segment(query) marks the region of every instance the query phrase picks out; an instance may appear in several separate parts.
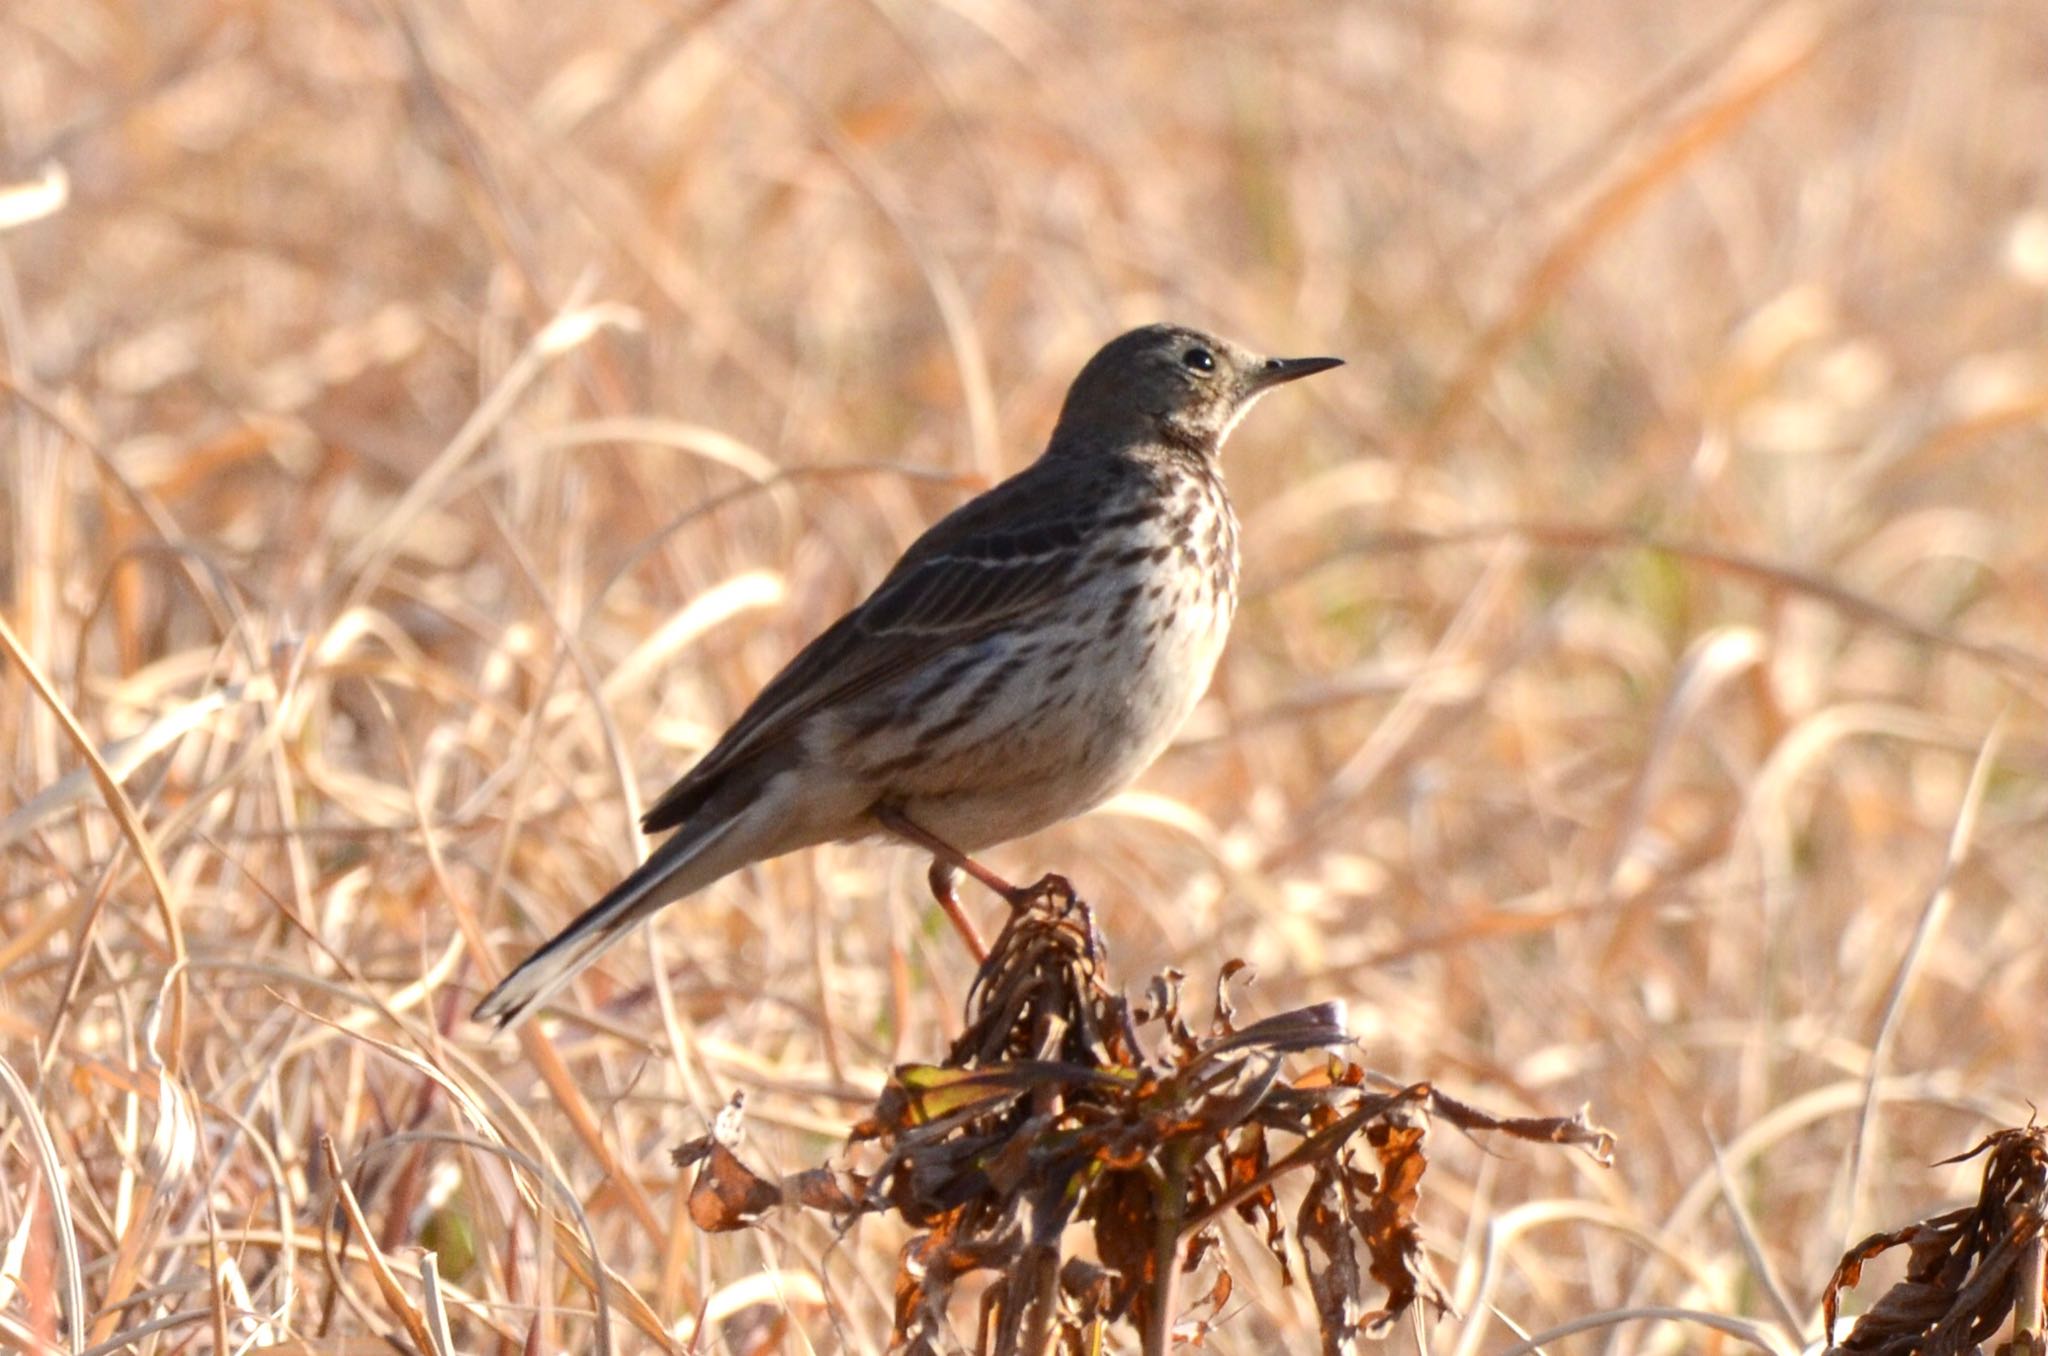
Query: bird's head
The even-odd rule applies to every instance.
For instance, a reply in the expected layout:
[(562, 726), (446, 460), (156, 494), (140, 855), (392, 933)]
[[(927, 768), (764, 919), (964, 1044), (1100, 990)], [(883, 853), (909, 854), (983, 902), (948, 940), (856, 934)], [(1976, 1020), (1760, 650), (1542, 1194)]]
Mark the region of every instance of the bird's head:
[(1085, 365), (1069, 390), (1052, 442), (1053, 449), (1084, 451), (1139, 439), (1157, 440), (1213, 456), (1241, 417), (1262, 394), (1278, 385), (1341, 365), (1340, 358), (1268, 358), (1220, 337), (1172, 324), (1154, 324), (1132, 330), (1109, 342)]

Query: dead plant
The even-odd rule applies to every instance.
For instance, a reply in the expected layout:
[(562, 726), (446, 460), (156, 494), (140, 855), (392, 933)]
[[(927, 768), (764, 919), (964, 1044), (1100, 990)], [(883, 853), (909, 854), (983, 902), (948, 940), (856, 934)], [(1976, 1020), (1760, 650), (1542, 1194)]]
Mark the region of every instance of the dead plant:
[[(1500, 1118), (1442, 1095), (1428, 1083), (1394, 1084), (1349, 1059), (1343, 1004), (1314, 1003), (1240, 1026), (1228, 990), (1245, 963), (1231, 959), (1218, 973), (1211, 1019), (1198, 1031), (1186, 1012), (1184, 975), (1170, 970), (1154, 979), (1136, 1008), (1107, 984), (1103, 941), (1089, 909), (1057, 878), (999, 936), (967, 997), (967, 1027), (940, 1064), (903, 1065), (850, 1140), (878, 1148), (881, 1160), (868, 1172), (813, 1170), (774, 1183), (747, 1167), (735, 1153), (742, 1121), (737, 1097), (706, 1135), (676, 1150), (678, 1165), (701, 1164), (690, 1199), (692, 1219), (708, 1231), (747, 1227), (781, 1204), (821, 1209), (844, 1219), (890, 1211), (919, 1231), (899, 1254), (893, 1342), (908, 1353), (960, 1350), (949, 1316), (965, 1279), (983, 1276), (974, 1349), (993, 1353), (1100, 1352), (1111, 1324), (1129, 1323), (1149, 1353), (1167, 1351), (1176, 1334), (1196, 1340), (1221, 1316), (1235, 1284), (1217, 1230), (1233, 1214), (1258, 1230), (1286, 1279), (1299, 1264), (1316, 1302), (1325, 1352), (1345, 1352), (1386, 1331), (1418, 1302), (1446, 1311), (1416, 1216), (1431, 1121), (1583, 1148), (1608, 1163), (1613, 1139), (1579, 1113), (1566, 1117)], [(1292, 1173), (1307, 1179), (1290, 1217), (1275, 1187)], [(1183, 1277), (1209, 1277), (1201, 1294), (1183, 1299)], [(1313, 1052), (1323, 1057), (1289, 1075), (1288, 1058)]]
[[(1823, 1303), (1831, 1352), (1902, 1356), (1972, 1356), (2012, 1315), (2014, 1335), (2000, 1350), (2008, 1356), (2040, 1356), (2043, 1351), (2043, 1224), (2048, 1215), (2048, 1130), (2033, 1125), (1996, 1132), (1945, 1163), (1961, 1162), (1988, 1152), (1981, 1191), (1974, 1205), (1939, 1214), (1896, 1231), (1875, 1233), (1846, 1252), (1824, 1292)], [(1910, 1249), (1906, 1275), (1863, 1314), (1839, 1346), (1832, 1341), (1841, 1291), (1857, 1284), (1864, 1263), (1899, 1245)]]

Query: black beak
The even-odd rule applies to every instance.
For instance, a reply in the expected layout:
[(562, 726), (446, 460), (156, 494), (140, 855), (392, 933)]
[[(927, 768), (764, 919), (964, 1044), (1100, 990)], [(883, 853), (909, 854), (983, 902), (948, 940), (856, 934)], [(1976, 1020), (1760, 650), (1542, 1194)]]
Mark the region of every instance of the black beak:
[(1313, 375), (1343, 365), (1344, 360), (1333, 357), (1307, 357), (1303, 358), (1270, 358), (1251, 375), (1254, 389), (1260, 390)]

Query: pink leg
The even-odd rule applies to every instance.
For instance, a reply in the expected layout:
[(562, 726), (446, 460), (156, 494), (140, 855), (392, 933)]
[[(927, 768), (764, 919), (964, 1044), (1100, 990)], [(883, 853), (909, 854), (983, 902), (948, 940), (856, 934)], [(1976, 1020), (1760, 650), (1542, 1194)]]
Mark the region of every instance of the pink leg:
[(987, 947), (961, 905), (955, 888), (958, 872), (952, 864), (934, 856), (928, 874), (928, 882), (934, 898), (953, 923), (977, 964), (987, 961)]
[(985, 866), (919, 826), (894, 806), (880, 805), (872, 812), (880, 825), (901, 838), (932, 853), (934, 861), (928, 878), (935, 898), (951, 918), (978, 959), (985, 959), (986, 951), (961, 909), (953, 886), (954, 876), (962, 871), (1004, 899), (1014, 909), (1024, 908), (1033, 900), (1055, 889), (1072, 894), (1063, 879), (1051, 875), (1028, 887), (1013, 886)]

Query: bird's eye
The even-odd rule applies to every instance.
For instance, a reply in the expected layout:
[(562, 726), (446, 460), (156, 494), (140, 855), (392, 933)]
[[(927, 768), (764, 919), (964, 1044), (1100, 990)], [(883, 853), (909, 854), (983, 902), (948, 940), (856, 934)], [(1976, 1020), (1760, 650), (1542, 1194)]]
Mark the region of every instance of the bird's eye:
[(1187, 368), (1207, 373), (1214, 371), (1215, 361), (1213, 356), (1206, 348), (1194, 347), (1186, 351), (1180, 359)]

